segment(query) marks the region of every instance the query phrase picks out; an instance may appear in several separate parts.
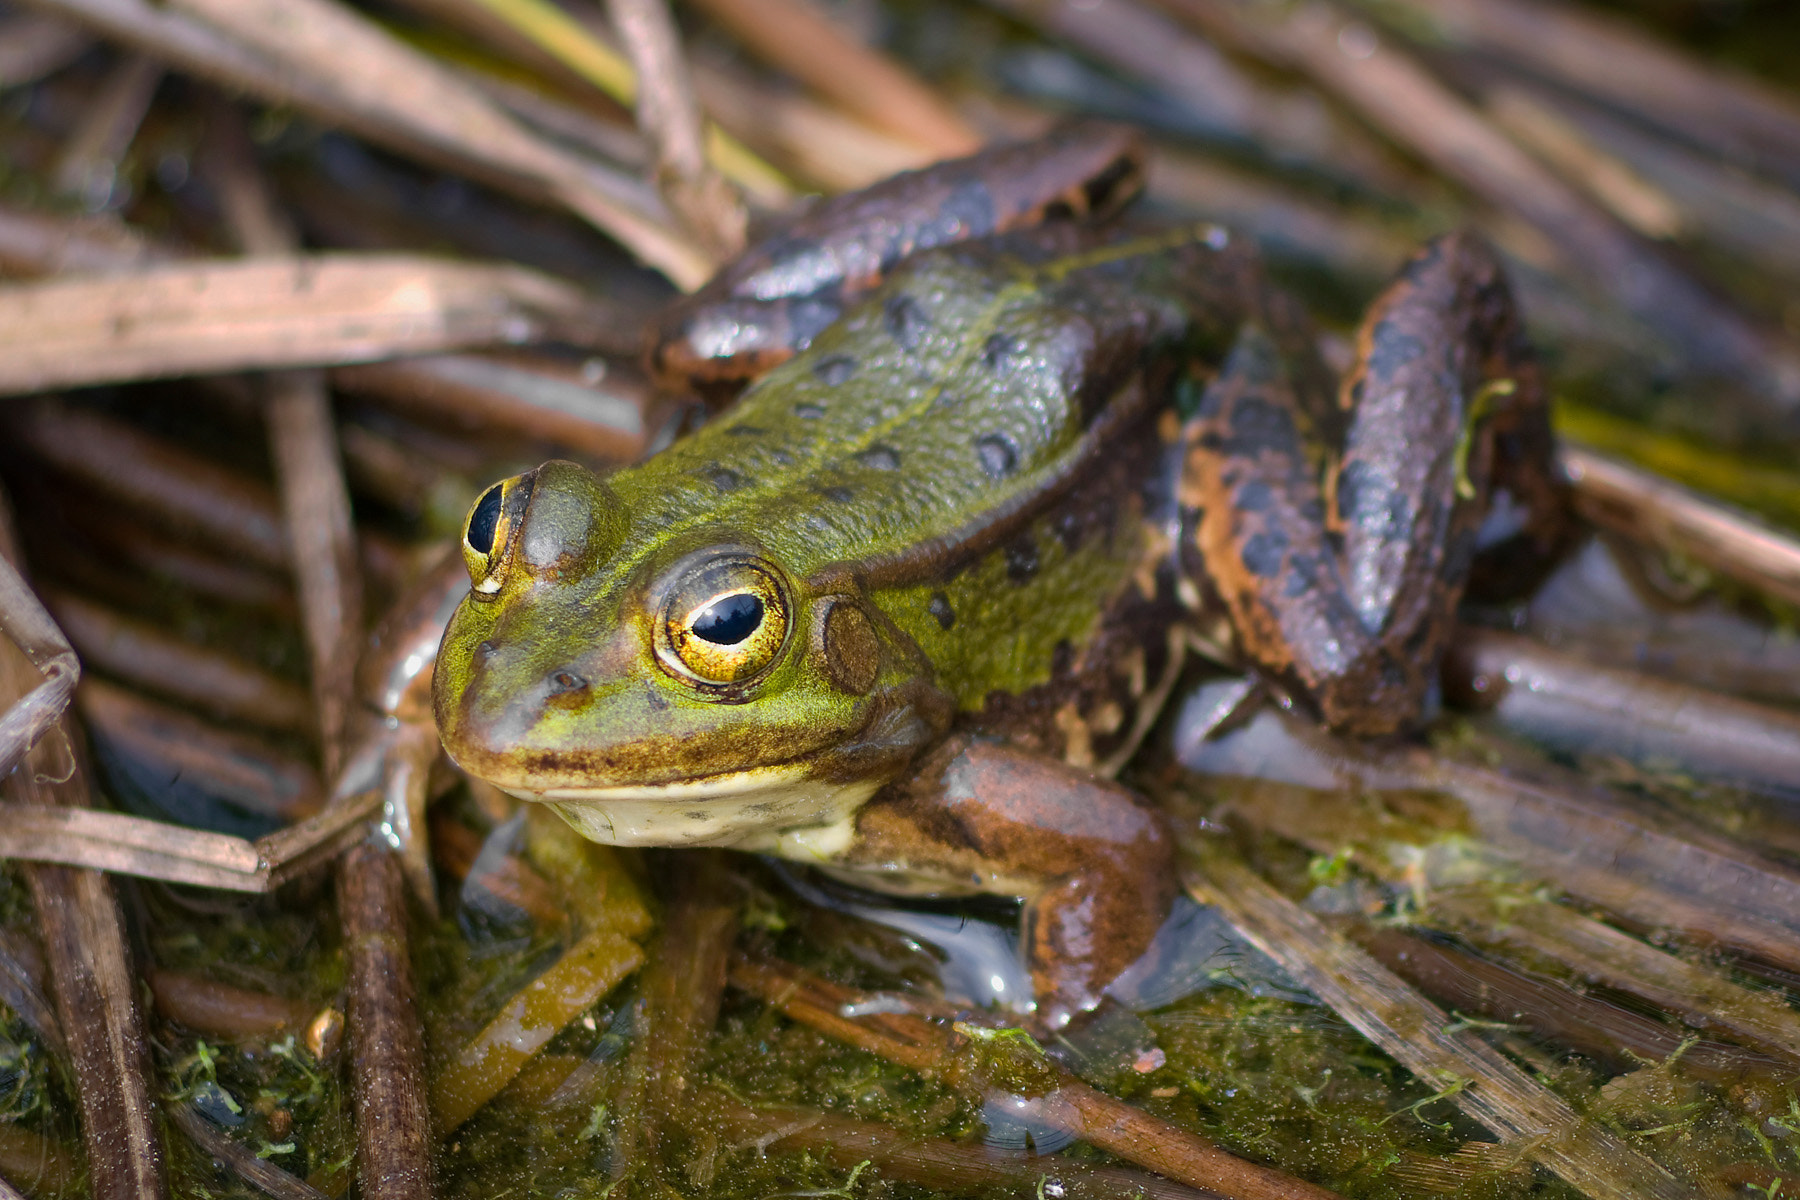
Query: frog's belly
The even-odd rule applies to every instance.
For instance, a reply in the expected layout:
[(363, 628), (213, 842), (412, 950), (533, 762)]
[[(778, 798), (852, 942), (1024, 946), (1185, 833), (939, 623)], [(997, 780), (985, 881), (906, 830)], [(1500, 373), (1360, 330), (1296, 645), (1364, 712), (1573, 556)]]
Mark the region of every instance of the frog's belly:
[(878, 781), (839, 783), (809, 778), (806, 767), (771, 767), (662, 786), (623, 786), (592, 788), (555, 788), (541, 792), (513, 790), (519, 798), (549, 804), (576, 830), (593, 841), (622, 846), (717, 846), (773, 852), (796, 858), (830, 857), (848, 843), (856, 811), (880, 786)]

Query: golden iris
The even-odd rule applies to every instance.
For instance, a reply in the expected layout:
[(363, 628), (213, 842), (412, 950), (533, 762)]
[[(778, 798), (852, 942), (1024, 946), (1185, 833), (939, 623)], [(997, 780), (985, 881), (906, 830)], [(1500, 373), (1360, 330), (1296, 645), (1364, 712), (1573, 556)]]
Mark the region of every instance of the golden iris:
[(758, 561), (735, 556), (709, 561), (688, 572), (674, 587), (665, 605), (658, 644), (659, 658), (678, 675), (704, 685), (745, 684), (764, 672), (776, 661), (786, 641), (789, 624), (789, 607), (786, 592), (774, 568)]

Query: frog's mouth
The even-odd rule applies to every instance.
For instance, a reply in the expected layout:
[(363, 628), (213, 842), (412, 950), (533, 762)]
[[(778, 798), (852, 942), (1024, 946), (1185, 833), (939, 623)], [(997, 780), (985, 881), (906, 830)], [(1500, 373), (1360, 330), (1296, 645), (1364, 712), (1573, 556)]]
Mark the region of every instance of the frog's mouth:
[(880, 786), (879, 781), (837, 782), (817, 779), (804, 764), (781, 764), (659, 785), (631, 785), (592, 787), (555, 787), (542, 790), (505, 789), (520, 798), (549, 804), (582, 835), (594, 841), (621, 846), (723, 846), (788, 853), (794, 845), (810, 846), (816, 854), (829, 855), (850, 837), (853, 814)]

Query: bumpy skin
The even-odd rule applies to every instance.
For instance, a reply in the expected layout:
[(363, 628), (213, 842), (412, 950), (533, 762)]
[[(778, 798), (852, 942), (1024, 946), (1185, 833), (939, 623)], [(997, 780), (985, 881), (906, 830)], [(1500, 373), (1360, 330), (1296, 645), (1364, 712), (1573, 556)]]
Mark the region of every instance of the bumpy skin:
[(1323, 470), (1319, 457), (1331, 419), (1265, 327), (1247, 324), (1186, 429), (1182, 488), (1184, 565), (1216, 586), (1230, 613), (1243, 652), (1313, 703), (1328, 724), (1346, 732), (1384, 735), (1417, 721), (1431, 688), (1494, 494), (1505, 489), (1518, 522), (1489, 536), (1524, 543), (1542, 557), (1562, 538), (1560, 488), (1550, 468), (1550, 438), (1542, 380), (1522, 345), (1505, 282), (1491, 250), (1470, 234), (1440, 237), (1421, 250), (1372, 306), (1359, 334), (1357, 363), (1342, 385), (1339, 411), (1350, 418), (1337, 455)]
[[(1477, 242), (1440, 241), (1379, 302), (1340, 408), (1303, 314), (1264, 283), (1255, 257), (1215, 229), (1098, 233), (1064, 220), (1021, 234), (956, 241), (894, 265), (893, 196), (955, 197), (962, 214), (995, 165), (1035, 161), (1028, 146), (907, 177), (868, 203), (881, 214), (868, 271), (827, 284), (834, 297), (865, 286), (869, 294), (694, 436), (603, 483), (572, 463), (550, 463), (487, 497), (465, 549), (477, 585), (448, 626), (436, 674), (436, 713), (446, 748), (467, 771), (558, 808), (589, 836), (628, 844), (730, 844), (858, 870), (876, 887), (1021, 894), (1041, 1020), (1052, 1027), (1086, 1006), (1145, 947), (1173, 896), (1170, 838), (1161, 816), (1103, 777), (1126, 759), (1179, 667), (1183, 609), (1222, 605), (1235, 618), (1246, 655), (1341, 727), (1379, 733), (1416, 721), (1496, 473), (1555, 498), (1547, 466), (1494, 458), (1548, 449), (1540, 395), (1516, 351), (1502, 285)], [(764, 582), (767, 663), (725, 682), (696, 680), (679, 659), (679, 614), (750, 562)], [(1041, 148), (1047, 160), (1119, 163), (1120, 133), (1086, 125)], [(766, 265), (801, 243), (843, 245), (827, 223), (750, 257)], [(1053, 178), (1036, 207), (1068, 194), (1114, 198), (1120, 176), (1100, 188)], [(1169, 407), (1180, 392), (1201, 396), (1185, 429)], [(1485, 411), (1472, 438), (1463, 425), (1478, 396)], [(1030, 209), (1017, 195), (990, 211)]]
[(922, 251), (1038, 225), (1043, 220), (1107, 216), (1129, 201), (1142, 185), (1144, 151), (1141, 136), (1126, 127), (1079, 121), (1034, 142), (1006, 147), (891, 178), (861, 191), (827, 199), (730, 264), (697, 293), (673, 307), (650, 328), (645, 359), (655, 382), (669, 391), (693, 388), (711, 396), (725, 395), (803, 349), (905, 259)]

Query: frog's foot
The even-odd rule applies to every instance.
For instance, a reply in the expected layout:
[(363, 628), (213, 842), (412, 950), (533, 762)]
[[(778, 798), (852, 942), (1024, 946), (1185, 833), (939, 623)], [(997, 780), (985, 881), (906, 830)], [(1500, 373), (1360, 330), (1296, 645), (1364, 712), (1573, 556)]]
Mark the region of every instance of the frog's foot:
[(1562, 531), (1561, 490), (1551, 462), (1551, 441), (1541, 380), (1520, 340), (1515, 312), (1497, 261), (1483, 242), (1470, 234), (1451, 234), (1425, 246), (1374, 304), (1360, 332), (1358, 363), (1343, 384), (1339, 405), (1349, 416), (1341, 447), (1335, 446), (1304, 366), (1281, 354), (1275, 337), (1258, 324), (1247, 325), (1186, 429), (1181, 485), (1184, 568), (1210, 579), (1230, 612), (1244, 653), (1313, 702), (1331, 726), (1349, 732), (1380, 735), (1416, 723), (1426, 703), (1472, 562), (1485, 541), (1525, 541), (1548, 551)]
[(1037, 998), (1037, 1024), (1052, 1031), (1098, 1003), (1106, 986), (1146, 950), (1174, 900), (1173, 838), (1162, 815), (1126, 788), (1015, 746), (957, 736), (929, 755), (913, 781), (888, 788), (861, 811), (848, 863), (871, 873), (896, 872), (912, 879), (927, 875), (944, 881), (946, 890), (1023, 896), (1022, 941)]

